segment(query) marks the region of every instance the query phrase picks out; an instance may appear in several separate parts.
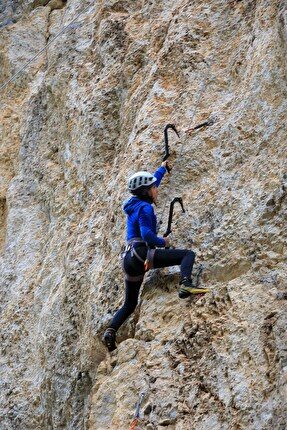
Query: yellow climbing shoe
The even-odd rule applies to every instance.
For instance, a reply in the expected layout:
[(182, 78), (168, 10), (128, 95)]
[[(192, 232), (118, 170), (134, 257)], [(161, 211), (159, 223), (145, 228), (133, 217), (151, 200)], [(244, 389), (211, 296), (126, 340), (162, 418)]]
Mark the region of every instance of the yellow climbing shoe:
[(185, 279), (183, 279), (180, 283), (180, 285), (178, 291), (179, 298), (186, 298), (192, 295), (201, 295), (206, 293), (210, 291), (206, 288), (203, 288), (196, 286), (193, 285), (191, 280)]

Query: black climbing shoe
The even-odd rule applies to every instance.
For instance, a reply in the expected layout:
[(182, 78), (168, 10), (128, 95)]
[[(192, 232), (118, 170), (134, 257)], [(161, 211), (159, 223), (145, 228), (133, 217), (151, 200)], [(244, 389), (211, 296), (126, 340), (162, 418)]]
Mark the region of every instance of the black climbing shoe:
[(194, 286), (191, 279), (184, 278), (180, 281), (180, 285), (178, 291), (179, 298), (183, 299), (188, 297), (192, 295), (202, 295), (208, 292), (209, 290), (205, 288), (197, 287), (199, 286)]
[(107, 347), (110, 352), (116, 349), (117, 348), (116, 337), (116, 331), (112, 328), (108, 328), (105, 332), (103, 337), (103, 341)]

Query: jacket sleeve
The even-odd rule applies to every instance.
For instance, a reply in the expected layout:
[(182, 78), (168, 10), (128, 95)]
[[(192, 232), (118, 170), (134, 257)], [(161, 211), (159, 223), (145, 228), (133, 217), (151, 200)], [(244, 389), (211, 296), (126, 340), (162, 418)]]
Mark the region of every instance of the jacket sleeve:
[(153, 209), (151, 205), (147, 205), (142, 208), (139, 215), (139, 224), (140, 228), (141, 236), (150, 246), (165, 247), (165, 240), (161, 238), (160, 238), (153, 232), (152, 227)]
[(166, 170), (163, 166), (159, 166), (161, 167), (155, 172), (153, 176), (157, 178), (157, 180), (155, 184), (157, 188), (158, 188), (162, 179), (166, 172)]

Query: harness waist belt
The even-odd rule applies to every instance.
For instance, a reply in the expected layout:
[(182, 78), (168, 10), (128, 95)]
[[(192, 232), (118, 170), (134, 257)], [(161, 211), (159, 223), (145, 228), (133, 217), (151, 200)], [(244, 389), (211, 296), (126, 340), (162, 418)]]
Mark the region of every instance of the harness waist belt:
[[(150, 249), (150, 248), (146, 242), (140, 237), (134, 237), (127, 241), (127, 243), (124, 255), (126, 255), (127, 252), (131, 252), (139, 261), (143, 263), (145, 268), (145, 272), (149, 270), (150, 269), (154, 269), (153, 264), (155, 249)], [(143, 279), (144, 274), (137, 276), (131, 276), (126, 273), (124, 265), (124, 260), (122, 260), (122, 268), (126, 275), (126, 279), (135, 282)], [(145, 260), (141, 258), (141, 256), (137, 253), (135, 248), (139, 247), (143, 247), (143, 246), (147, 247), (147, 253), (146, 258)]]
[(127, 248), (130, 248), (132, 246), (147, 246), (147, 244), (142, 238), (138, 237), (134, 237), (127, 241)]

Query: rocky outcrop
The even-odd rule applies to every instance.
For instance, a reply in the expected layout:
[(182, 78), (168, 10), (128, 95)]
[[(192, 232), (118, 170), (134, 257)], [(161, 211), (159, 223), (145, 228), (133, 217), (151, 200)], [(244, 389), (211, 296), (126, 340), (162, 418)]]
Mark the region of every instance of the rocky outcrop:
[[(0, 429), (80, 429), (101, 430), (129, 428), (140, 393), (144, 393), (138, 429), (285, 430), (287, 369), (286, 340), (286, 83), (286, 5), (284, 1), (242, 0), (233, 9), (225, 1), (155, 2), (103, 0), (93, 3), (24, 0), (0, 3), (0, 87), (34, 57), (33, 61), (11, 82), (1, 89), (0, 228), (1, 305)], [(150, 271), (146, 277), (137, 311), (119, 331), (119, 348), (109, 355), (100, 341), (104, 330), (123, 298), (123, 277), (118, 256), (125, 240), (125, 219), (121, 207), (128, 196), (126, 182), (129, 175), (140, 169), (156, 170), (163, 156), (163, 127), (168, 123), (175, 123), (182, 138), (170, 137), (172, 173), (163, 180), (157, 211), (165, 226), (167, 219), (167, 205), (174, 196), (182, 196), (186, 213), (175, 212), (173, 245), (193, 249), (197, 254), (197, 262), (204, 265), (202, 284), (210, 287), (210, 293), (196, 301), (180, 301), (177, 296), (178, 268)], [(212, 125), (189, 134), (184, 131), (212, 116), (217, 121)], [(53, 41), (54, 37), (70, 22), (70, 26)]]

